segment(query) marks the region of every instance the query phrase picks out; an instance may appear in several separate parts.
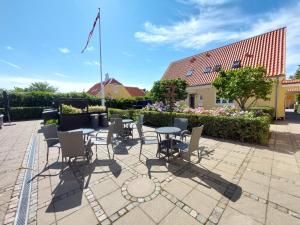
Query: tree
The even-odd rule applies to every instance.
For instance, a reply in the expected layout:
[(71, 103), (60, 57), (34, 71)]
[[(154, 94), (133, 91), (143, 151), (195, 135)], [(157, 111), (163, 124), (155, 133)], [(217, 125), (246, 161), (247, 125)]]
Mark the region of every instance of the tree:
[[(268, 100), (268, 97), (271, 92), (273, 81), (266, 76), (266, 70), (262, 67), (254, 68), (248, 67), (244, 67), (246, 68), (234, 69), (225, 71), (223, 70), (220, 71), (218, 77), (214, 80), (213, 85), (217, 90), (217, 94), (219, 97), (236, 101), (239, 106), (242, 110), (245, 110), (247, 104), (249, 108), (259, 99)], [(249, 104), (249, 99), (251, 101)]]
[(154, 82), (154, 84), (150, 92), (150, 94), (155, 101), (161, 101), (164, 103), (166, 103), (168, 99), (167, 100), (168, 88), (171, 86), (175, 86), (175, 100), (177, 101), (186, 99), (187, 95), (186, 89), (188, 84), (187, 83), (186, 81), (179, 78), (177, 79), (167, 80), (163, 80)]
[(53, 93), (57, 91), (58, 89), (55, 87), (46, 82), (33, 82), (35, 83), (31, 83), (29, 87), (27, 88), (14, 87), (13, 91), (16, 92), (30, 92), (34, 91), (49, 92)]
[(300, 79), (300, 65), (298, 65), (298, 67), (294, 75), (294, 79)]

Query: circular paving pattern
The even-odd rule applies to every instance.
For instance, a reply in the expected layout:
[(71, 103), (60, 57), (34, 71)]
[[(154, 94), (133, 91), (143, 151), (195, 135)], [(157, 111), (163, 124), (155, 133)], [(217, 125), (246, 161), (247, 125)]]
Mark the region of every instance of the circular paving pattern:
[(138, 202), (144, 202), (149, 201), (153, 199), (160, 193), (161, 189), (160, 184), (157, 178), (152, 177), (151, 179), (146, 175), (140, 175), (138, 176), (134, 176), (125, 181), (122, 187), (121, 192), (122, 190), (122, 195), (128, 200)]

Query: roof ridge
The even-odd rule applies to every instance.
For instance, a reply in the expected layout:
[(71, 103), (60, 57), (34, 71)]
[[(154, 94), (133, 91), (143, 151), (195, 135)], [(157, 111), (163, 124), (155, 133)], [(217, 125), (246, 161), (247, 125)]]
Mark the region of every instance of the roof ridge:
[(189, 58), (193, 58), (193, 57), (208, 53), (212, 51), (214, 51), (218, 49), (219, 49), (236, 44), (242, 42), (255, 38), (257, 38), (264, 35), (275, 32), (276, 31), (283, 30), (281, 29), (285, 30), (287, 28), (285, 25), (284, 27), (278, 28), (274, 30), (270, 31), (257, 35), (241, 40), (228, 44), (215, 48), (198, 53), (191, 56), (186, 57), (181, 59), (172, 61), (170, 64), (174, 64), (173, 63), (185, 60)]

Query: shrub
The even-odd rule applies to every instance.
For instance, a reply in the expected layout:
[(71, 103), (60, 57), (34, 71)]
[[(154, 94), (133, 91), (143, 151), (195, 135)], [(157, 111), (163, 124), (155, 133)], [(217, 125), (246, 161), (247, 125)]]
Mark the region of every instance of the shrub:
[[(36, 91), (31, 92), (9, 92), (10, 104), (11, 107), (52, 107), (54, 100), (60, 98), (78, 98), (87, 99), (90, 105), (99, 105), (101, 101), (99, 98), (88, 94), (84, 92), (57, 93), (44, 92)], [(120, 99), (106, 100), (106, 104), (108, 107), (119, 108), (123, 109), (134, 108), (135, 105), (147, 100), (148, 98), (143, 97), (143, 98), (140, 97), (136, 99), (135, 98), (129, 99)], [(3, 97), (1, 92), (0, 95), (0, 106), (4, 105), (3, 104)]]
[(193, 127), (204, 125), (204, 129), (203, 133), (208, 136), (241, 141), (242, 142), (258, 143), (263, 144), (268, 144), (269, 136), (269, 127), (270, 125), (268, 117), (264, 116), (254, 118), (238, 116), (239, 117), (218, 116), (199, 114), (174, 113), (166, 112), (147, 111), (131, 110), (123, 110), (109, 109), (110, 116), (113, 113), (120, 114), (121, 116), (133, 118), (139, 114), (144, 114), (144, 121), (145, 125), (155, 126), (153, 127), (170, 126), (172, 123), (172, 118), (177, 117), (184, 118), (188, 118), (188, 129), (191, 131)]
[(58, 125), (58, 119), (50, 119), (46, 121), (45, 120), (45, 125), (55, 124)]
[(108, 110), (108, 116), (110, 119), (112, 114), (116, 114), (120, 115), (121, 118), (128, 118), (136, 120), (137, 115), (140, 114), (140, 110), (136, 110), (132, 109), (125, 110), (110, 108)]
[(61, 110), (63, 111), (60, 113), (65, 114), (73, 114), (82, 113), (82, 110), (78, 108), (74, 107), (70, 105), (68, 105), (62, 104)]
[[(37, 119), (41, 119), (43, 110), (46, 108), (44, 107), (11, 107), (10, 110), (10, 117), (12, 121), (25, 120)], [(2, 108), (0, 108), (0, 114), (4, 114), (6, 116), (5, 112), (6, 111)], [(6, 121), (8, 119), (5, 117)]]
[(297, 105), (297, 113), (300, 114), (300, 105)]
[(274, 107), (268, 106), (253, 106), (255, 107), (251, 107), (249, 110), (254, 112), (259, 111), (263, 111), (261, 112), (266, 113), (273, 117), (275, 116), (275, 111)]
[(92, 106), (89, 105), (88, 110), (90, 112), (95, 112), (99, 113), (107, 111), (106, 110), (106, 108), (107, 107), (98, 105)]

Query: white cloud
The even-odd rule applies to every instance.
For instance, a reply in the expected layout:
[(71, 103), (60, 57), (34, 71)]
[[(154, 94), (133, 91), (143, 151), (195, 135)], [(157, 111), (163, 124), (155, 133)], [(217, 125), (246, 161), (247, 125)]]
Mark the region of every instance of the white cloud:
[(90, 46), (86, 48), (86, 51), (94, 51), (96, 49), (92, 46)]
[(90, 66), (100, 66), (100, 63), (98, 61), (92, 60), (90, 61), (85, 61), (84, 64)]
[(10, 46), (5, 46), (5, 49), (8, 50), (14, 50), (14, 48)]
[(14, 76), (10, 75), (0, 74), (0, 78), (1, 88), (10, 89), (14, 88), (15, 87), (28, 87), (31, 83), (36, 82), (47, 82), (51, 85), (58, 87), (59, 91), (62, 92), (78, 91), (78, 92), (90, 90), (89, 89), (95, 83), (88, 82), (62, 81), (50, 79), (41, 79), (23, 76)]
[(70, 76), (63, 74), (64, 73), (55, 72), (54, 75), (64, 78), (69, 78)]
[(13, 63), (9, 62), (5, 60), (0, 59), (0, 62), (15, 68), (17, 69), (21, 69), (21, 67), (20, 66)]
[(137, 40), (153, 45), (170, 45), (177, 49), (182, 48), (201, 50), (208, 49), (210, 43), (218, 47), (223, 44), (239, 40), (253, 36), (282, 27), (287, 26), (287, 74), (293, 73), (300, 62), (299, 57), (300, 53), (300, 22), (299, 18), (300, 12), (300, 2), (296, 4), (287, 5), (281, 8), (258, 15), (251, 14), (247, 14), (235, 6), (231, 5), (228, 7), (229, 0), (177, 0), (183, 3), (192, 4), (198, 8), (198, 13), (184, 20), (176, 22), (170, 25), (157, 25), (150, 22), (144, 22), (144, 31), (137, 31), (134, 35)]
[(122, 55), (129, 57), (132, 57), (134, 55), (126, 51), (122, 51), (122, 53), (121, 51)]
[(58, 49), (61, 53), (66, 54), (70, 53), (70, 50), (68, 48), (64, 47), (62, 48), (58, 48)]

